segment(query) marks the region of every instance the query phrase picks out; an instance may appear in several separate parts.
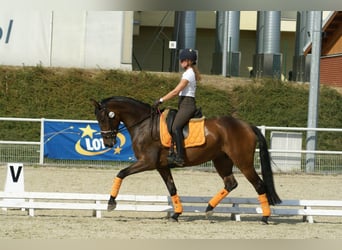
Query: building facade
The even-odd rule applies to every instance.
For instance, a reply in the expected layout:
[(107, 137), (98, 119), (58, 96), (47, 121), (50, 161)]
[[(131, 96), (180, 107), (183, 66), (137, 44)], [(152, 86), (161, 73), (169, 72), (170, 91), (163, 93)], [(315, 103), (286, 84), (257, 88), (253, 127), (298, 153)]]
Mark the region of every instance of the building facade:
[[(155, 11), (145, 12), (134, 12), (134, 19), (133, 54), (133, 69), (138, 70), (167, 71), (171, 71), (171, 58), (172, 49), (169, 48), (169, 41), (172, 40), (172, 34), (174, 23), (174, 11)], [(216, 27), (216, 12), (212, 11), (196, 11), (196, 46), (199, 56), (198, 64), (201, 71), (206, 74), (213, 74), (213, 55), (215, 51)], [(249, 77), (251, 68), (253, 67), (253, 56), (256, 52), (256, 35), (257, 15), (257, 11), (240, 11), (240, 37), (239, 41), (240, 57), (240, 76)], [(281, 25), (281, 32), (280, 51), (282, 55), (282, 73), (286, 76), (291, 69), (293, 56), (296, 25), (296, 12), (282, 12)]]
[(320, 82), (327, 85), (339, 87), (342, 87), (342, 39), (342, 11), (334, 11), (329, 17), (323, 26), (322, 50), (320, 64)]
[(0, 11), (0, 65), (6, 65), (33, 66), (37, 65), (57, 67), (100, 68), (114, 68), (132, 70), (132, 55), (133, 11), (76, 11), (72, 10), (58, 11)]
[[(57, 67), (95, 68), (155, 71), (166, 72), (175, 71), (177, 62), (171, 58), (176, 49), (169, 44), (174, 40), (175, 22), (175, 11), (60, 11), (0, 11), (0, 65), (22, 65), (33, 66), (38, 65)], [(203, 74), (217, 74), (217, 69), (215, 65), (219, 65), (222, 57), (217, 57), (217, 41), (218, 33), (217, 21), (218, 11), (197, 11), (191, 14), (195, 17), (195, 48), (198, 52), (198, 66)], [(231, 63), (229, 67), (235, 67), (234, 62), (238, 64), (236, 76), (249, 77), (253, 68), (253, 59), (258, 50), (257, 35), (258, 11), (239, 11), (238, 23), (233, 24), (239, 26), (234, 36), (239, 35), (238, 44), (233, 46), (239, 51), (226, 59)], [(296, 40), (297, 11), (281, 11), (279, 48), (277, 52), (281, 60), (280, 71), (281, 79), (287, 79), (290, 71), (292, 71)], [(323, 44), (331, 44), (333, 40), (336, 46), (323, 45), (332, 48), (322, 54), (328, 58), (322, 60), (322, 69), (327, 61), (340, 63), (341, 43), (340, 28), (335, 29), (338, 22), (326, 22)], [(323, 18), (330, 17), (332, 12), (323, 12)], [(322, 70), (322, 80), (325, 81), (325, 75), (330, 76)], [(333, 36), (330, 34), (332, 30), (336, 30)], [(233, 61), (235, 56), (239, 57), (237, 61)]]

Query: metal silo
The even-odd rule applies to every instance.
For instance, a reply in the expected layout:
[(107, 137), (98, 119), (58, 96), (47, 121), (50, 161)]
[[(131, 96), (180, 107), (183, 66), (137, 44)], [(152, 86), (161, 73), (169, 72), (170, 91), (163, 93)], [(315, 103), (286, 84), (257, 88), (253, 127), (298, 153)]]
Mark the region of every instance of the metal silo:
[(179, 45), (179, 49), (191, 48), (195, 49), (196, 41), (196, 12), (194, 11), (182, 11), (184, 12), (180, 12), (180, 20)]
[(292, 79), (288, 79), (296, 82), (298, 78), (299, 80), (300, 64), (300, 63), (298, 59), (301, 52), (300, 40), (300, 36), (301, 20), (302, 16), (301, 12), (297, 11), (296, 24), (295, 43), (295, 48), (293, 60), (292, 73)]
[(215, 74), (222, 74), (226, 76), (239, 76), (240, 62), (239, 42), (240, 40), (240, 11), (216, 11), (216, 32), (215, 47), (215, 51), (213, 55), (213, 65), (212, 72)]
[(276, 78), (280, 79), (281, 75), (281, 62), (282, 58), (280, 52), (280, 33), (281, 11), (258, 11), (257, 17), (256, 46), (256, 53), (253, 59), (253, 76), (258, 77), (264, 77), (264, 76)]
[(299, 36), (299, 51), (299, 55), (303, 55), (303, 49), (305, 45), (306, 35), (306, 21), (307, 11), (301, 11), (301, 15), (299, 29), (300, 27)]
[(196, 11), (176, 11), (175, 14), (174, 21), (173, 40), (177, 42), (177, 49), (172, 52), (171, 59), (171, 71), (178, 71), (179, 66), (178, 63), (178, 55), (180, 50), (187, 48), (191, 48), (195, 49), (196, 43)]
[(238, 11), (228, 11), (227, 16), (227, 42), (227, 51), (229, 51), (234, 52), (239, 51), (239, 47), (240, 29), (240, 12)]
[(300, 37), (300, 28), (301, 16), (301, 12), (298, 11), (297, 13), (296, 24), (295, 42), (295, 50), (294, 55), (297, 56), (300, 54), (300, 45), (299, 43), (300, 39), (299, 35)]
[(264, 20), (265, 24), (264, 37), (263, 53), (266, 54), (279, 54), (280, 52), (280, 11), (266, 11)]
[(311, 55), (304, 56), (304, 50), (305, 46), (311, 42), (314, 18), (313, 20), (313, 11), (301, 11), (297, 13), (296, 28), (295, 51), (293, 62), (293, 80), (299, 82), (305, 82), (310, 81), (310, 71)]
[(215, 52), (222, 53), (224, 37), (225, 19), (225, 11), (216, 11), (216, 29), (215, 48)]
[(256, 37), (257, 41), (256, 48), (256, 54), (262, 54), (264, 50), (263, 48), (264, 38), (264, 28), (265, 24), (264, 23), (265, 11), (258, 11), (257, 14), (257, 24)]
[(305, 42), (304, 46), (305, 45), (312, 42), (312, 38), (314, 22), (314, 11), (307, 11), (306, 18), (306, 25)]

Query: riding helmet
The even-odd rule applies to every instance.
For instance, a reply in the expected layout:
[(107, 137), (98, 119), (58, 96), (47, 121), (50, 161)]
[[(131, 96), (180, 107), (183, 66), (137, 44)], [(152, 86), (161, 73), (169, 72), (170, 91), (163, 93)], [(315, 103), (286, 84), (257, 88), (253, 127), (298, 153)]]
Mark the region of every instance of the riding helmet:
[(191, 49), (186, 49), (182, 50), (179, 56), (179, 60), (181, 61), (189, 59), (190, 60), (194, 63), (193, 64), (194, 66), (197, 62), (197, 54), (195, 50)]

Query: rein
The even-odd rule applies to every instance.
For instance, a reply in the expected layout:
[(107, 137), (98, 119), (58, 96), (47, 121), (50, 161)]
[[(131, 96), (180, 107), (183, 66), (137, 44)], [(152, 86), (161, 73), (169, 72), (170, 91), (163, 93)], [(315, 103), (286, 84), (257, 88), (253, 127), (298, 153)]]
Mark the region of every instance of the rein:
[(150, 114), (149, 115), (145, 117), (141, 120), (128, 127), (125, 127), (119, 128), (118, 132), (122, 131), (123, 130), (127, 130), (136, 126), (140, 124), (149, 118), (152, 117), (152, 113)]

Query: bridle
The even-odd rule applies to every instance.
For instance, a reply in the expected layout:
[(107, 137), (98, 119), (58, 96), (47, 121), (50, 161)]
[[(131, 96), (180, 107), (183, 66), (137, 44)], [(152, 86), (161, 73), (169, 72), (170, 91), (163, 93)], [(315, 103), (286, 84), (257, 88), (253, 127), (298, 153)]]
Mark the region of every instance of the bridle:
[(105, 115), (109, 117), (109, 120), (110, 130), (101, 130), (100, 132), (102, 137), (108, 139), (115, 139), (117, 134), (118, 134), (119, 130), (117, 128), (113, 128), (113, 121), (115, 118), (115, 113), (111, 111), (108, 111), (106, 107), (102, 107), (97, 110), (99, 111), (103, 110), (105, 111)]
[[(110, 130), (101, 130), (100, 132), (103, 138), (110, 139), (115, 139), (118, 133), (124, 130), (127, 130), (136, 126), (140, 124), (146, 120), (150, 118), (152, 118), (153, 121), (155, 116), (156, 112), (153, 111), (155, 110), (151, 110), (151, 113), (137, 122), (132, 125), (127, 127), (125, 126), (124, 126), (120, 128), (113, 128), (113, 121), (115, 118), (115, 113), (111, 111), (108, 112), (106, 107), (101, 108), (104, 109), (106, 114), (109, 118)], [(153, 122), (151, 122), (151, 133), (152, 135)], [(110, 115), (110, 113), (113, 113), (113, 116)], [(120, 124), (121, 120), (119, 123)]]
[(116, 129), (112, 129), (114, 130), (103, 130), (105, 131), (101, 130), (100, 132), (103, 138), (109, 139), (113, 138), (111, 139), (115, 138), (119, 131)]

